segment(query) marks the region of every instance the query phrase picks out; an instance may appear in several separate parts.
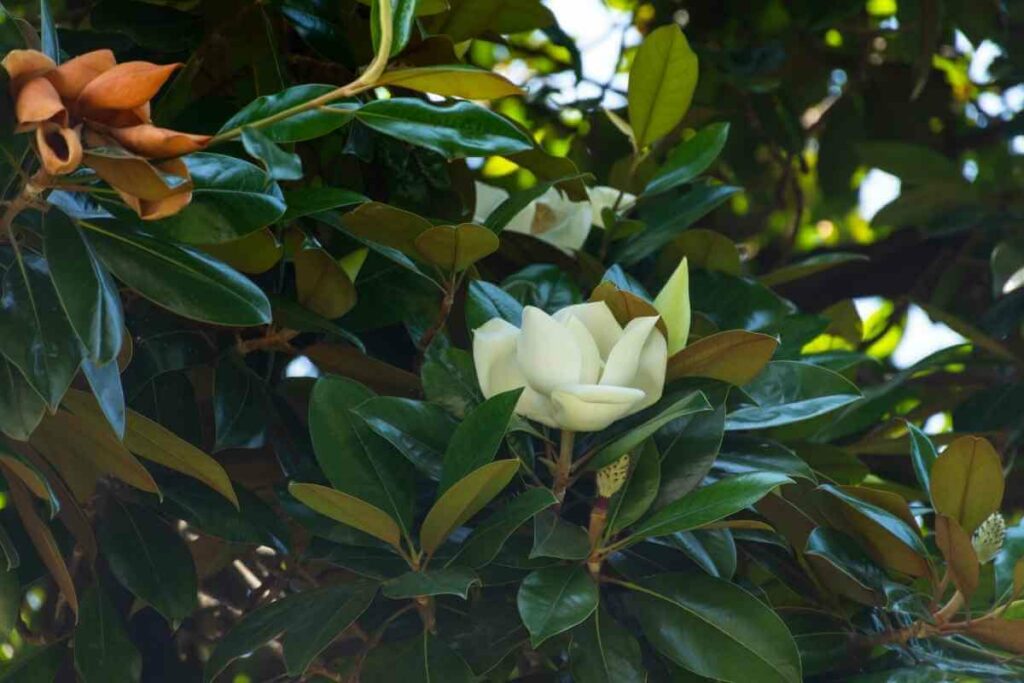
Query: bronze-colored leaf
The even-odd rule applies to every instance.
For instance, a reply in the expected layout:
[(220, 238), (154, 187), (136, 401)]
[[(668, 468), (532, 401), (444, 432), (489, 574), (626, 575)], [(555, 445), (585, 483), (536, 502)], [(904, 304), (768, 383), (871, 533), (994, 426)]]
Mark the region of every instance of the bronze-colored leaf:
[(416, 214), (377, 202), (369, 202), (360, 205), (354, 210), (344, 215), (342, 222), (347, 230), (354, 236), (396, 249), (409, 256), (419, 257), (414, 242), (419, 235), (432, 227), (430, 222)]
[(470, 223), (453, 226), (434, 226), (418, 235), (414, 242), (419, 257), (447, 271), (454, 272), (461, 272), (477, 261), (497, 251), (500, 243), (497, 235), (485, 227)]
[(708, 377), (740, 386), (749, 382), (759, 374), (771, 359), (780, 342), (774, 337), (744, 330), (728, 330), (699, 339), (671, 357), (668, 362), (667, 379), (671, 380), (689, 376)]
[(303, 353), (322, 370), (353, 379), (373, 389), (380, 394), (413, 397), (418, 397), (421, 393), (419, 378), (410, 372), (366, 355), (354, 347), (325, 343), (317, 343), (303, 349)]
[(348, 312), (355, 305), (357, 296), (355, 286), (338, 262), (326, 250), (319, 248), (300, 249), (293, 257), (296, 275), (296, 292), (299, 303), (308, 309), (328, 319), (338, 318)]
[(989, 617), (969, 622), (964, 629), (964, 633), (981, 641), (1019, 655), (1024, 654), (1024, 620), (1013, 620), (996, 617)]
[(978, 588), (980, 573), (980, 566), (970, 537), (955, 519), (941, 514), (936, 516), (935, 523), (935, 532), (936, 544), (946, 560), (947, 566), (954, 583), (962, 595), (968, 600)]
[(946, 448), (932, 465), (930, 485), (931, 498), (935, 510), (956, 520), (966, 533), (972, 533), (982, 521), (1000, 509), (1005, 486), (1000, 457), (988, 441), (980, 437), (966, 436), (957, 439)]

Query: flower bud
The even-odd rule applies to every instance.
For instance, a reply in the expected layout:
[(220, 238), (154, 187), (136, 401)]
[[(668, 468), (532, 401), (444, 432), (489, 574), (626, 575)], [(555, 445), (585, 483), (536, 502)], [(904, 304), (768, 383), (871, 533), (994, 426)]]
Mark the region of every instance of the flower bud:
[(596, 480), (599, 496), (606, 498), (610, 498), (622, 488), (626, 481), (629, 469), (630, 462), (630, 458), (629, 454), (625, 454), (614, 462), (598, 470), (596, 476)]
[(655, 299), (653, 303), (665, 324), (668, 332), (668, 352), (670, 356), (685, 348), (689, 334), (691, 323), (691, 310), (689, 288), (688, 261), (685, 256)]
[(972, 544), (976, 553), (979, 563), (983, 565), (992, 560), (1002, 547), (1006, 533), (1006, 527), (1004, 518), (999, 512), (995, 512), (983, 521), (975, 531), (972, 538)]

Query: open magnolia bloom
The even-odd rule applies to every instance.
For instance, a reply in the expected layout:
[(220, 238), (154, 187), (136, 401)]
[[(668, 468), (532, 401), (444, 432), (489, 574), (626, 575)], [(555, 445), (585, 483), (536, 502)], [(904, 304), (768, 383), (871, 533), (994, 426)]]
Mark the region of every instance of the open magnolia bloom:
[(481, 389), (485, 397), (525, 387), (515, 409), (516, 413), (550, 426), (572, 431), (599, 431), (619, 419), (650, 406), (661, 397), (665, 381), (667, 358), (667, 341), (657, 326), (658, 316), (635, 318), (623, 328), (603, 301), (567, 306), (551, 316), (536, 307), (528, 306), (524, 309), (521, 329), (497, 317), (475, 330), (473, 342), (474, 360)]
[(58, 66), (46, 54), (33, 50), (12, 50), (0, 63), (8, 73), (19, 132), (35, 132), (35, 149), (48, 175), (67, 175), (84, 164), (115, 189), (125, 202), (144, 219), (151, 220), (174, 214), (190, 202), (192, 185), (186, 165), (176, 157), (203, 149), (210, 140), (209, 136), (187, 134), (154, 126), (151, 121), (149, 102), (180, 64), (159, 65), (138, 61), (117, 64), (111, 50), (98, 50), (78, 56)]
[[(603, 208), (613, 206), (619, 194), (618, 190), (608, 187), (587, 188), (590, 201), (576, 202), (572, 201), (553, 186), (514, 216), (504, 229), (509, 231), (530, 234), (557, 247), (571, 251), (580, 249), (588, 237), (592, 224), (601, 225), (601, 212)], [(504, 190), (476, 181), (476, 204), (474, 220), (482, 224), (509, 196)], [(619, 204), (619, 209), (628, 208), (636, 199), (627, 193)]]

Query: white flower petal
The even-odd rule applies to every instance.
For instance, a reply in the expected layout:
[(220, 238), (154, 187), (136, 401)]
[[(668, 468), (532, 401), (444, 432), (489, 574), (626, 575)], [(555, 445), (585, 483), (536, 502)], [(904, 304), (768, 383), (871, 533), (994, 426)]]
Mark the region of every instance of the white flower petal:
[(600, 376), (603, 364), (599, 350), (595, 341), (586, 326), (578, 318), (570, 317), (565, 325), (574, 336), (581, 352), (582, 364), (579, 384), (595, 384)]
[(668, 355), (667, 348), (667, 343), (662, 333), (656, 327), (648, 338), (640, 355), (639, 363), (633, 385), (645, 392), (645, 398), (636, 406), (636, 410), (640, 410), (656, 403), (662, 396), (666, 376)]
[(565, 325), (570, 317), (577, 318), (586, 327), (597, 344), (602, 359), (607, 359), (614, 345), (622, 338), (623, 330), (606, 304), (601, 301), (568, 306), (556, 312), (554, 318)]
[(657, 316), (649, 316), (634, 319), (627, 324), (622, 337), (609, 354), (600, 382), (601, 385), (624, 386), (634, 386), (635, 379), (639, 365), (641, 353), (658, 320)]
[(476, 197), (476, 204), (474, 214), (474, 221), (481, 224), (510, 196), (507, 192), (499, 188), (476, 181), (475, 183)]
[(605, 208), (615, 208), (616, 201), (620, 201), (616, 210), (621, 213), (627, 211), (635, 204), (636, 196), (629, 193), (623, 193), (622, 199), (618, 200), (620, 192), (617, 188), (605, 186), (597, 186), (588, 189), (588, 193), (592, 212), (592, 220), (594, 225), (603, 226), (603, 220), (602, 213)]
[(644, 391), (630, 388), (596, 385), (572, 385), (561, 388), (552, 394), (555, 420), (562, 429), (581, 432), (598, 431), (605, 428), (615, 421), (635, 411), (635, 407), (644, 399)]
[(525, 376), (530, 387), (547, 396), (557, 387), (579, 383), (583, 363), (582, 354), (575, 337), (568, 329), (539, 308), (528, 306), (523, 310), (522, 332), (517, 344), (517, 361)]
[(688, 259), (684, 257), (653, 302), (665, 323), (668, 334), (668, 345), (670, 354), (674, 354), (685, 348), (689, 334), (691, 323), (691, 310), (689, 290)]
[(534, 420), (550, 427), (560, 427), (555, 418), (554, 406), (551, 400), (527, 386), (523, 392), (514, 409), (516, 414)]
[(529, 232), (540, 239), (566, 250), (578, 250), (586, 240), (591, 224), (591, 211), (589, 202), (572, 202), (558, 190), (552, 187), (533, 203), (535, 208)]
[(520, 330), (506, 321), (499, 318), (493, 318), (473, 332), (473, 352), (474, 362), (481, 390), (485, 398), (525, 385), (525, 379), (516, 364), (516, 354), (517, 340), (520, 335)]

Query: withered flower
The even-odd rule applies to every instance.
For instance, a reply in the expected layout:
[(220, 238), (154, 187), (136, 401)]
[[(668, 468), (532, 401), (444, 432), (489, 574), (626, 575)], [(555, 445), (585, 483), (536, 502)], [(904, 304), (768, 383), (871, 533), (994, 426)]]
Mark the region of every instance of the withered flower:
[(69, 174), (84, 164), (115, 189), (125, 202), (144, 220), (154, 220), (175, 214), (191, 201), (192, 183), (186, 166), (178, 157), (205, 148), (211, 136), (187, 134), (154, 126), (150, 116), (150, 101), (180, 64), (160, 65), (139, 61), (117, 64), (111, 50), (98, 50), (81, 55), (58, 66), (46, 54), (33, 50), (12, 50), (0, 63), (9, 75), (19, 133), (34, 131), (36, 150), (45, 171), (52, 176)]

